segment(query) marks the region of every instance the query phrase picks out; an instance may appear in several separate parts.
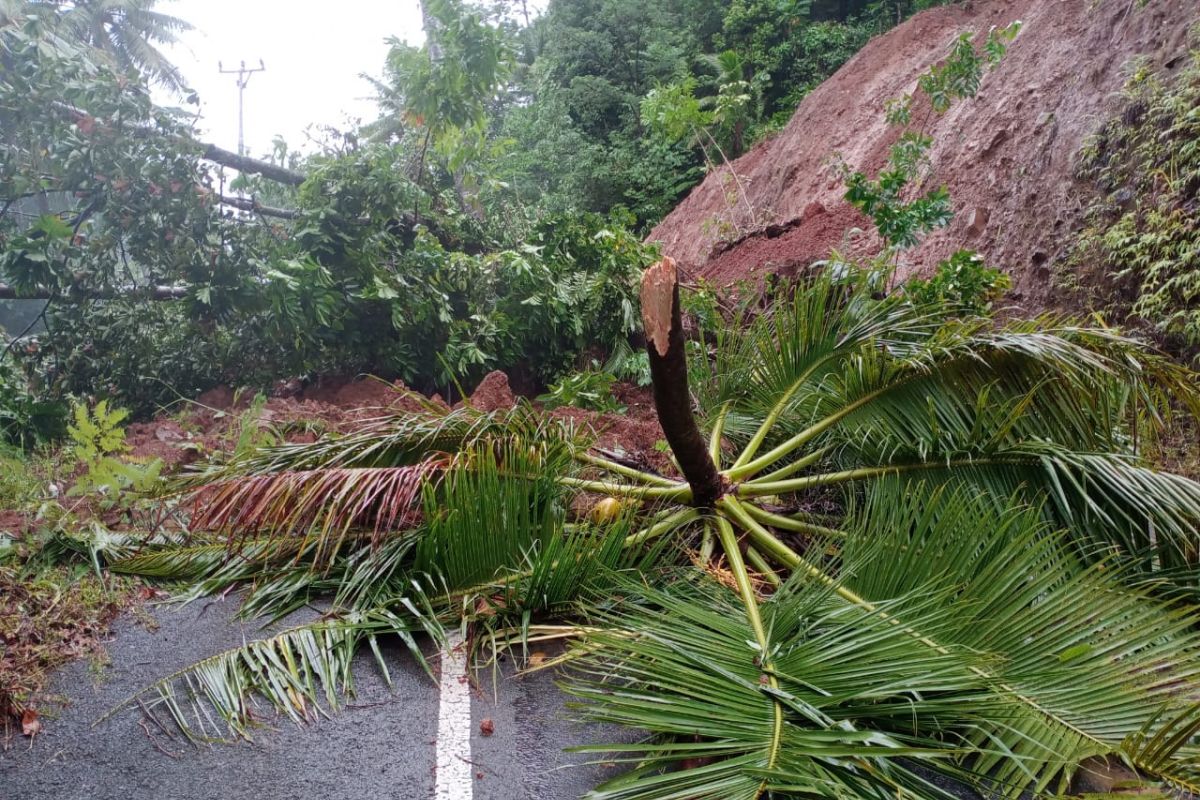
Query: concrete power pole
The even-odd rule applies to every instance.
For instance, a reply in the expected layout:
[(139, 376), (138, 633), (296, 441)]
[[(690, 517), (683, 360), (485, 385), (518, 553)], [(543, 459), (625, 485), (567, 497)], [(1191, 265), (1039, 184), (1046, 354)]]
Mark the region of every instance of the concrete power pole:
[(238, 100), (238, 156), (245, 156), (244, 131), (244, 92), (250, 78), (253, 73), (265, 71), (265, 65), (260, 58), (259, 68), (247, 68), (245, 60), (241, 61), (238, 69), (225, 69), (221, 62), (217, 63), (221, 74), (237, 74)]

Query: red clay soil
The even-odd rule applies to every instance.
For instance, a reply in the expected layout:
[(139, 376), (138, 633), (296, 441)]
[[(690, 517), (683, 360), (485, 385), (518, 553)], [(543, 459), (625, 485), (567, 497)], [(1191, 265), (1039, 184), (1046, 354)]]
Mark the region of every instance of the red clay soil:
[[(914, 91), (918, 76), (945, 55), (956, 35), (1022, 20), (1025, 25), (1000, 66), (985, 77), (977, 99), (956, 103), (947, 114), (930, 118), (923, 129), (934, 137), (932, 182), (948, 186), (956, 209), (954, 222), (905, 254), (899, 278), (926, 271), (962, 246), (973, 249), (1014, 277), (1014, 299), (1030, 307), (1044, 306), (1051, 288), (1051, 267), (1063, 254), (1091, 191), (1071, 176), (1076, 155), (1085, 137), (1101, 123), (1126, 79), (1131, 58), (1142, 56), (1152, 68), (1170, 70), (1187, 63), (1188, 30), (1200, 17), (1200, 0), (1155, 0), (1144, 7), (1129, 0), (976, 0), (925, 11), (872, 42), (802, 101), (788, 127), (732, 164), (756, 213), (752, 220), (744, 207), (730, 210), (731, 183), (727, 169), (710, 175), (649, 235), (693, 274), (722, 285), (772, 272), (789, 275), (836, 250), (852, 255), (877, 253), (880, 243), (870, 224), (843, 200), (844, 187), (833, 160), (836, 153), (851, 167), (875, 174), (897, 133), (884, 119), (885, 101)], [(721, 245), (717, 235), (732, 226), (743, 233), (736, 242)], [(920, 123), (926, 115), (918, 108), (913, 119)]]
[(228, 387), (218, 387), (201, 394), (195, 402), (181, 406), (175, 413), (128, 426), (126, 439), (133, 458), (149, 460), (159, 457), (169, 469), (198, 460), (203, 454), (232, 448), (244, 423), (270, 426), (283, 432), (288, 441), (313, 441), (321, 431), (351, 431), (365, 420), (394, 411), (419, 411), (422, 403), (402, 382), (391, 383), (371, 377), (353, 378), (327, 378), (307, 387), (280, 386), (276, 391), (284, 396), (270, 396), (254, 419), (245, 419), (253, 399), (253, 393), (236, 393)]
[(499, 371), (493, 371), (486, 376), (476, 388), (472, 394), (469, 401), (471, 406), (480, 411), (489, 412), (514, 407), (516, 400), (510, 387), (508, 375)]
[(0, 510), (0, 532), (20, 535), (26, 532), (30, 521), (27, 515), (15, 510)]
[(622, 456), (639, 467), (648, 468), (665, 475), (676, 474), (668, 453), (662, 448), (666, 441), (654, 409), (651, 389), (618, 383), (614, 388), (615, 397), (627, 408), (623, 413), (602, 413), (569, 407), (555, 409), (549, 413), (554, 417), (571, 421), (582, 430), (589, 430), (597, 436), (597, 446)]
[[(289, 396), (271, 396), (253, 418), (249, 418), (252, 395), (236, 393), (225, 386), (210, 390), (170, 415), (129, 425), (125, 434), (132, 458), (140, 460), (162, 459), (169, 472), (217, 450), (231, 451), (244, 424), (270, 426), (292, 442), (313, 441), (320, 432), (351, 432), (364, 421), (390, 412), (422, 412), (424, 400), (399, 382), (391, 383), (370, 377), (327, 379), (299, 390), (283, 386), (276, 390)], [(620, 414), (605, 414), (574, 408), (555, 409), (551, 414), (597, 434), (599, 446), (626, 454), (630, 460), (662, 472), (670, 471), (670, 458), (655, 447), (662, 439), (649, 390), (620, 383), (613, 389), (626, 411)], [(517, 401), (503, 372), (492, 372), (474, 390), (468, 403), (484, 413), (512, 407)]]

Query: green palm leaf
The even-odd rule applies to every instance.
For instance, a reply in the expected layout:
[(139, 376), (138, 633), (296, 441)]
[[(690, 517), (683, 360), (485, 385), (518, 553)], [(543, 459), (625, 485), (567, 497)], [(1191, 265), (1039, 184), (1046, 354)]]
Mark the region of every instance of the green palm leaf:
[(216, 655), (165, 678), (111, 710), (105, 718), (134, 703), (144, 706), (150, 713), (163, 708), (175, 724), (193, 741), (214, 741), (229, 737), (250, 739), (255, 722), (255, 697), (263, 697), (276, 712), (301, 723), (338, 709), (340, 696), (354, 693), (352, 660), (364, 643), (375, 653), (377, 665), (389, 683), (388, 672), (376, 640), (386, 634), (398, 635), (415, 659), (430, 671), (414, 633), (419, 632), (440, 637), (440, 627), (432, 615), (418, 612), (415, 604), (406, 601), (398, 614), (385, 609), (292, 628), (266, 639), (250, 642)]
[(869, 276), (843, 283), (825, 275), (798, 288), (792, 301), (778, 303), (758, 321), (725, 334), (716, 356), (717, 367), (704, 396), (720, 403), (724, 437), (747, 445), (728, 470), (730, 479), (748, 481), (739, 491), (743, 497), (793, 494), (840, 483), (850, 489), (849, 497), (874, 480), (897, 474), (925, 482), (967, 483), (1003, 504), (1016, 494), (1045, 507), (1050, 521), (1072, 531), (1083, 554), (1120, 553), (1139, 566), (1141, 573), (1196, 586), (1197, 525), (1200, 521), (1200, 483), (1148, 470), (1135, 458), (1139, 435), (1153, 433), (1175, 404), (1200, 409), (1200, 390), (1195, 375), (1109, 329), (1084, 327), (1049, 318), (997, 326), (988, 320), (931, 321), (901, 297), (873, 298)]
[(549, 446), (559, 443), (582, 448), (586, 443), (570, 422), (543, 417), (525, 403), (513, 409), (484, 414), (466, 405), (452, 410), (427, 402), (423, 411), (389, 414), (365, 421), (355, 432), (344, 435), (327, 435), (314, 443), (281, 445), (262, 449), (244, 458), (205, 468), (188, 476), (190, 485), (211, 484), (224, 478), (336, 468), (386, 468), (415, 465), (431, 457), (456, 453), (486, 439), (524, 439), (530, 446), (544, 442)]
[(1160, 776), (1175, 790), (1195, 796), (1200, 793), (1200, 743), (1196, 740), (1200, 731), (1200, 702), (1181, 707), (1165, 706), (1162, 711), (1147, 722), (1143, 729), (1128, 737), (1121, 750), (1128, 760), (1143, 771)]
[[(681, 578), (662, 590), (639, 589), (636, 600), (600, 618), (609, 630), (587, 636), (573, 688), (590, 718), (646, 729), (663, 739), (616, 751), (641, 763), (633, 773), (597, 791), (596, 797), (656, 797), (662, 786), (685, 787), (703, 797), (758, 797), (760, 781), (782, 793), (939, 795), (941, 790), (911, 770), (913, 760), (961, 777), (967, 769), (982, 789), (997, 788), (1008, 794), (1060, 790), (1077, 764), (1089, 756), (1118, 754), (1197, 673), (1200, 638), (1192, 628), (1194, 608), (1167, 604), (1125, 587), (1116, 574), (1081, 563), (1057, 536), (1047, 534), (1037, 509), (1000, 510), (987, 499), (942, 491), (930, 496), (895, 483), (859, 511), (837, 558), (818, 567), (830, 579), (816, 582), (803, 572), (760, 606), (770, 650), (761, 650), (734, 594), (718, 586)], [(783, 735), (773, 740), (771, 719), (776, 704), (784, 710)], [(779, 756), (769, 768), (771, 741), (779, 741)], [(1169, 758), (1160, 772), (1182, 768)]]

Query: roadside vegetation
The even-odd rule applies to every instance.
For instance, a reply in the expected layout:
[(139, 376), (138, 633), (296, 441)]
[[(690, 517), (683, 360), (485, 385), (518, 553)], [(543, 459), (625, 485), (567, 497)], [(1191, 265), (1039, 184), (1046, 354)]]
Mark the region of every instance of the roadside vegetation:
[[(720, 169), (821, 78), (861, 31), (914, 10), (906, 3), (827, 3), (779, 4), (556, 3), (535, 23), (446, 0), (423, 4), (429, 46), (395, 44), (381, 89), (382, 119), (315, 157), (236, 161), (195, 140), (182, 120), (151, 105), (134, 68), (163, 81), (171, 75), (64, 36), (54, 3), (31, 5), (0, 29), (0, 170), (10, 205), (56, 192), (66, 207), (0, 223), (0, 280), (15, 298), (44, 298), (42, 335), (13, 339), (1, 429), (16, 449), (4, 451), (0, 493), (22, 528), (0, 534), (0, 637), (21, 644), (0, 666), (0, 701), (27, 726), (46, 670), (72, 651), (45, 639), (45, 630), (85, 639), (132, 599), (168, 586), (184, 601), (238, 590), (243, 616), (276, 620), (317, 605), (319, 619), (217, 654), (149, 686), (111, 714), (137, 709), (200, 743), (265, 736), (259, 704), (301, 724), (337, 709), (354, 687), (353, 657), (370, 651), (387, 677), (379, 642), (397, 638), (432, 675), (428, 646), (461, 629), (480, 669), (509, 653), (531, 668), (559, 668), (580, 717), (646, 732), (639, 742), (592, 749), (628, 769), (590, 794), (611, 800), (828, 796), (951, 798), (942, 778), (1005, 797), (1062, 795), (1100, 759), (1124, 764), (1145, 790), (1200, 793), (1199, 482), (1153, 467), (1178, 415), (1200, 418), (1200, 382), (1187, 365), (1097, 320), (999, 314), (1007, 278), (963, 249), (922, 280), (895, 282), (900, 253), (950, 221), (954, 203), (925, 158), (932, 142), (911, 119), (918, 103), (937, 114), (974, 97), (1021, 27), (962, 33), (907, 95), (882, 108), (897, 135), (879, 171), (842, 170), (847, 200), (870, 219), (886, 247), (870, 261), (833, 254), (786, 285), (742, 287), (739, 299), (690, 280), (635, 235), (702, 169)], [(339, 368), (383, 372), (413, 386), (406, 408), (299, 442), (262, 423), (263, 399), (252, 402), (227, 441), (178, 473), (130, 454), (123, 427), (130, 417), (240, 374), (250, 384)], [(563, 186), (600, 184), (566, 169), (536, 190), (531, 163), (504, 174), (506, 143), (544, 111), (607, 165), (642, 147), (659, 183), (610, 171), (644, 190), (554, 207)], [(654, 470), (643, 453), (598, 446), (597, 430), (558, 406), (619, 415), (618, 380), (650, 385), (668, 459)], [(491, 411), (440, 402), (498, 367), (523, 380), (538, 399)], [(215, 164), (239, 165), (250, 202), (219, 195)], [(563, 641), (561, 656), (525, 662), (529, 643)], [(562, 142), (554, 130), (533, 129), (539, 147)]]

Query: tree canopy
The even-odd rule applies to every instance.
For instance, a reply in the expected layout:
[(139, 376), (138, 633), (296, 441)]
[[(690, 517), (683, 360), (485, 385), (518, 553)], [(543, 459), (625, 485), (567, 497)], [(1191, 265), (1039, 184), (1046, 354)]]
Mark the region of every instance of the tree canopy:
[[(37, 347), (18, 352), (41, 393), (108, 392), (141, 410), (220, 382), (268, 383), (276, 378), (339, 369), (392, 374), (432, 391), (500, 367), (528, 375), (530, 385), (546, 383), (592, 348), (623, 350), (634, 320), (631, 276), (651, 258), (636, 236), (720, 160), (736, 156), (804, 89), (771, 65), (781, 32), (765, 44), (761, 26), (744, 21), (766, 7), (689, 0), (552, 2), (543, 15), (527, 21), (514, 3), (472, 6), (460, 0), (431, 0), (423, 5), (428, 42), (419, 48), (394, 39), (378, 89), (381, 117), (361, 130), (335, 132), (324, 151), (301, 158), (283, 149), (256, 161), (195, 140), (188, 120), (150, 102), (149, 80), (182, 89), (180, 77), (155, 48), (188, 27), (145, 1), (9, 3), (0, 30), (0, 297), (49, 299)], [(786, 61), (825, 74), (906, 3), (884, 13), (878, 5), (820, 3), (792, 8)], [(647, 120), (645, 104), (652, 97), (690, 99), (699, 111), (685, 136)], [(842, 29), (846, 47), (835, 52), (801, 39), (822, 26)]]

